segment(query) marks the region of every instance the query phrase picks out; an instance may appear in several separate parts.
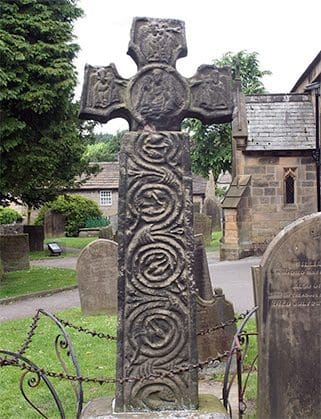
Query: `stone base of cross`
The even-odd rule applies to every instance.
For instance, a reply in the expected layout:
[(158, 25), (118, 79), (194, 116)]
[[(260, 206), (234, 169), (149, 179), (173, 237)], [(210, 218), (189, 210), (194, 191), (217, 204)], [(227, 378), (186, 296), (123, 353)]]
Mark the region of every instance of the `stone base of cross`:
[(195, 304), (193, 290), (193, 222), (192, 177), (188, 136), (180, 131), (180, 123), (186, 117), (196, 117), (207, 123), (223, 123), (231, 120), (233, 108), (230, 70), (209, 65), (200, 66), (195, 76), (187, 80), (176, 71), (175, 64), (177, 59), (187, 54), (184, 23), (177, 20), (134, 18), (128, 52), (138, 65), (138, 73), (129, 80), (121, 78), (113, 64), (105, 67), (86, 67), (80, 117), (105, 122), (114, 117), (123, 117), (128, 121), (132, 131), (122, 138), (120, 161), (119, 209), (119, 269), (118, 304), (119, 308), (115, 412), (131, 412), (129, 417), (136, 417), (137, 412), (176, 411), (195, 411), (199, 406), (197, 370), (198, 359), (196, 343)]

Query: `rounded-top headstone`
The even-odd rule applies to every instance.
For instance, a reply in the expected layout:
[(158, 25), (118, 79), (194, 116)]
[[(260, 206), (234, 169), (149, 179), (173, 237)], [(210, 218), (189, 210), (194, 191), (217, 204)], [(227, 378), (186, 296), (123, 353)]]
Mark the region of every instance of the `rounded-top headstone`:
[(321, 342), (320, 338), (321, 322), (321, 212), (304, 217), (293, 223), (281, 232), (277, 236), (271, 243), (265, 253), (261, 263), (261, 281), (259, 289), (260, 348), (259, 359), (259, 418), (295, 418), (316, 419), (320, 417), (321, 407)]
[(114, 241), (103, 239), (98, 239), (86, 246), (80, 253), (77, 263), (77, 278), (82, 312), (85, 314), (117, 314), (117, 295), (118, 273), (118, 244)]

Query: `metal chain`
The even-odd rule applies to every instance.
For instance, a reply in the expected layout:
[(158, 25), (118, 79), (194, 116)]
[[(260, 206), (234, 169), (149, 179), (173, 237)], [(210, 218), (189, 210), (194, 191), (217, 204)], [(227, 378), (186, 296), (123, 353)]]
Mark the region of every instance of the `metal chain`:
[(18, 354), (22, 355), (25, 353), (29, 346), (35, 333), (35, 331), (39, 323), (40, 315), (40, 311), (38, 310), (34, 316), (31, 324), (29, 328), (29, 333), (28, 331), (27, 336), (18, 352)]
[(245, 311), (247, 312), (242, 313), (237, 317), (235, 317), (232, 319), (225, 321), (227, 322), (222, 322), (211, 328), (200, 330), (201, 331), (197, 332), (197, 336), (201, 336), (212, 333), (215, 331), (217, 331), (219, 329), (224, 329), (224, 328), (236, 323), (240, 320), (244, 319), (250, 311), (250, 310)]
[(78, 332), (82, 332), (90, 335), (94, 337), (97, 337), (102, 338), (108, 340), (115, 340), (118, 339), (114, 336), (100, 332), (98, 332), (94, 330), (92, 331), (86, 328), (81, 327), (83, 326), (78, 326), (74, 325), (70, 322), (59, 318), (55, 316), (55, 317), (60, 323), (66, 327), (69, 327), (74, 329), (78, 331)]
[(7, 357), (0, 357), (0, 367), (5, 366), (14, 366), (18, 367), (22, 370), (26, 370), (32, 373), (35, 373), (39, 375), (45, 375), (52, 378), (64, 379), (70, 381), (78, 381), (87, 383), (110, 384), (130, 382), (134, 382), (152, 380), (159, 378), (164, 378), (180, 374), (195, 369), (202, 369), (212, 364), (218, 364), (225, 358), (231, 354), (228, 350), (221, 355), (219, 355), (215, 358), (208, 358), (204, 361), (196, 364), (191, 364), (180, 367), (174, 367), (173, 369), (162, 372), (152, 373), (148, 375), (136, 377), (135, 376), (122, 378), (123, 379), (103, 378), (86, 377), (48, 371), (42, 368), (33, 367), (23, 362), (19, 363), (17, 358), (8, 359)]

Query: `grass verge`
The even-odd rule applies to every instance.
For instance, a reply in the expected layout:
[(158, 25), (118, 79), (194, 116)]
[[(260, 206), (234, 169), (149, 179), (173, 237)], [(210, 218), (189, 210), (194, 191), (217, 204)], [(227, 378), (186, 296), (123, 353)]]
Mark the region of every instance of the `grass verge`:
[(37, 292), (59, 288), (64, 288), (69, 286), (76, 285), (76, 271), (71, 269), (44, 267), (33, 267), (31, 269), (4, 273), (3, 279), (0, 284), (0, 298), (5, 298), (31, 294)]
[(45, 239), (45, 244), (52, 243), (50, 242), (55, 242), (59, 244), (63, 249), (68, 247), (71, 248), (81, 249), (85, 247), (85, 246), (93, 241), (98, 239), (98, 237), (59, 237), (57, 238), (51, 238)]
[[(115, 378), (116, 342), (92, 336), (78, 332), (70, 328), (66, 328), (74, 346), (80, 367), (81, 375), (86, 376), (104, 378)], [(39, 417), (24, 399), (19, 390), (19, 380), (23, 372), (12, 366), (0, 367), (0, 386), (1, 390), (0, 403), (0, 418), (5, 419), (20, 417), (28, 419)], [(25, 356), (38, 366), (54, 372), (64, 372), (56, 356), (54, 343), (59, 330), (55, 324), (45, 316), (41, 316), (36, 332), (28, 349)], [(65, 310), (58, 313), (58, 317), (70, 321), (74, 324), (89, 329), (112, 335), (116, 335), (116, 316), (83, 316), (78, 308)], [(0, 348), (14, 352), (18, 351), (25, 338), (31, 322), (31, 318), (21, 320), (9, 321), (0, 323)], [(43, 385), (34, 388), (28, 387), (26, 381), (31, 378), (36, 378), (34, 374), (29, 373), (26, 377), (24, 387), (31, 400), (45, 412), (46, 416), (54, 419), (60, 417), (47, 388)], [(76, 407), (74, 400), (74, 395), (70, 384), (67, 380), (50, 378), (63, 402), (66, 411), (65, 418), (75, 417)], [(98, 397), (114, 394), (115, 389), (114, 384), (83, 383), (85, 402)], [(74, 369), (70, 368), (70, 375), (75, 375)], [(62, 354), (67, 351), (59, 349)], [(67, 359), (66, 363), (71, 366)]]
[(206, 251), (215, 251), (219, 250), (220, 242), (220, 240), (222, 236), (222, 231), (220, 230), (221, 231), (216, 231), (212, 232), (212, 239), (210, 245), (206, 247)]

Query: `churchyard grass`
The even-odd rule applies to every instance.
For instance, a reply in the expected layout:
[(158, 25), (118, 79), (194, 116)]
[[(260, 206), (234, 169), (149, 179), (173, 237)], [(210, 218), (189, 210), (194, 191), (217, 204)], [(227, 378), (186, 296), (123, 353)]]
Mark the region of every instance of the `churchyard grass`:
[(55, 238), (49, 238), (45, 239), (45, 244), (52, 243), (50, 242), (55, 242), (59, 244), (62, 248), (72, 248), (81, 249), (85, 247), (85, 246), (93, 241), (98, 239), (98, 237), (59, 237)]
[(76, 271), (64, 268), (40, 267), (33, 267), (28, 270), (23, 270), (5, 273), (4, 278), (0, 284), (0, 298), (6, 298), (20, 295), (24, 295), (51, 289), (64, 288), (69, 286), (76, 285)]
[[(86, 376), (104, 378), (115, 378), (116, 342), (92, 336), (78, 332), (70, 328), (66, 328), (74, 346), (80, 367), (81, 375)], [(0, 418), (5, 419), (20, 417), (26, 419), (38, 417), (34, 410), (25, 401), (19, 390), (19, 382), (22, 372), (17, 367), (8, 366), (0, 368)], [(57, 326), (45, 316), (42, 316), (35, 334), (25, 356), (37, 365), (47, 370), (57, 372), (63, 372), (55, 354), (54, 341), (59, 332)], [(116, 316), (83, 316), (78, 307), (57, 313), (59, 318), (69, 321), (75, 325), (115, 336), (116, 332)], [(10, 350), (14, 352), (19, 350), (21, 345), (25, 338), (32, 318), (21, 319), (0, 323), (0, 349)], [(32, 400), (39, 407), (46, 410), (47, 417), (54, 418), (60, 417), (54, 408), (53, 401), (45, 387), (40, 386), (30, 390), (26, 384), (25, 388)], [(65, 380), (51, 379), (63, 402), (67, 418), (75, 417), (75, 411), (74, 395), (69, 382)], [(85, 402), (98, 397), (109, 395), (114, 395), (115, 389), (114, 384), (107, 384), (83, 383)], [(70, 368), (69, 374), (75, 374), (74, 370)]]
[(222, 236), (222, 231), (220, 230), (218, 231), (216, 231), (212, 232), (212, 239), (210, 245), (206, 247), (206, 251), (210, 252), (213, 251), (217, 251), (219, 250), (220, 240)]

